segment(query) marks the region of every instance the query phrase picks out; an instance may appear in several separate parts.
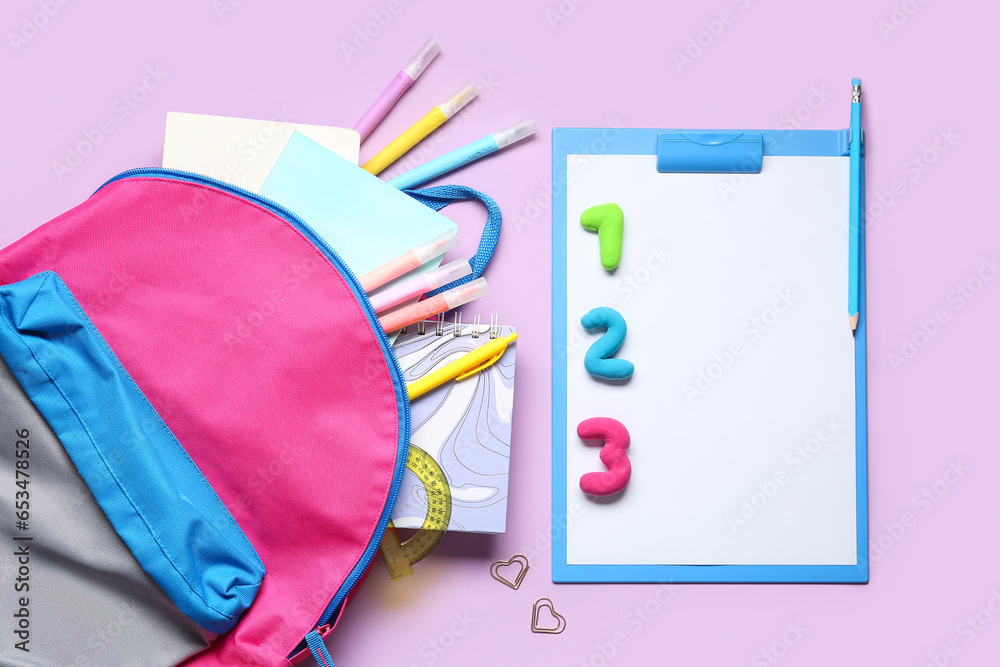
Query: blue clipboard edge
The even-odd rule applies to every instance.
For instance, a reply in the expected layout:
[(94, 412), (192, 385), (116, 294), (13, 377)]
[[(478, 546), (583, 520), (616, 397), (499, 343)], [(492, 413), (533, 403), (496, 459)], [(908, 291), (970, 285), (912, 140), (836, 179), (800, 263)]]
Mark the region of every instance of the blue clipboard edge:
[[(566, 377), (566, 274), (567, 184), (566, 161), (568, 155), (655, 155), (658, 132), (683, 132), (692, 130), (593, 128), (553, 128), (552, 134), (552, 418), (552, 579), (555, 583), (869, 583), (869, 557), (867, 436), (865, 185), (864, 145), (861, 152), (860, 271), (859, 322), (855, 338), (856, 384), (857, 565), (734, 565), (625, 564), (612, 565), (567, 564), (566, 526), (568, 518), (566, 476)], [(849, 154), (849, 130), (747, 130), (764, 134), (765, 155), (844, 156)]]

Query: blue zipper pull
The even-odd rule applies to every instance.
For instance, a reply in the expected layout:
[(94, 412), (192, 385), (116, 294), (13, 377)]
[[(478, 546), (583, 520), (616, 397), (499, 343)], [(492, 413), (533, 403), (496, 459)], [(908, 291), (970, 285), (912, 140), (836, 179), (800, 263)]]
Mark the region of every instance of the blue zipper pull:
[(316, 630), (312, 630), (305, 638), (306, 642), (316, 661), (319, 667), (334, 667), (334, 664), (322, 638)]

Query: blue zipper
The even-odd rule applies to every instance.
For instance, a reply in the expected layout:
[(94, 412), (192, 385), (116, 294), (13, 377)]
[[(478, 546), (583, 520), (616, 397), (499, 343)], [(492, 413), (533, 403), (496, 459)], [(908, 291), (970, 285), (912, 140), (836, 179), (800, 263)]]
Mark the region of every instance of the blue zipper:
[[(388, 501), (371, 540), (362, 557), (326, 609), (316, 625), (316, 630), (329, 623), (330, 619), (370, 566), (384, 535), (394, 507), (397, 501), (408, 455), (411, 435), (410, 404), (403, 377), (402, 370), (367, 295), (353, 271), (346, 265), (333, 248), (304, 221), (285, 207), (263, 196), (217, 180), (194, 173), (164, 168), (138, 168), (123, 172), (105, 182), (94, 194), (116, 181), (134, 177), (158, 177), (207, 185), (238, 196), (257, 204), (281, 217), (300, 232), (327, 256), (333, 265), (348, 278), (348, 282), (365, 311), (369, 321), (378, 334), (384, 353), (392, 362), (393, 377), (397, 400), (403, 404), (405, 419), (404, 436), (398, 451), (395, 471)], [(305, 644), (305, 640), (288, 658), (300, 652)]]

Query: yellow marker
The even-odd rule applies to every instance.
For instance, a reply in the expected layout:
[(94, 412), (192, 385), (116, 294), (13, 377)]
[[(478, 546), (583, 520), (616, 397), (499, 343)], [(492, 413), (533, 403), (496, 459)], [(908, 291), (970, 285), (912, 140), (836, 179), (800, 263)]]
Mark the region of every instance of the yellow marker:
[(508, 345), (514, 342), (518, 338), (518, 334), (514, 333), (507, 337), (493, 340), (465, 355), (459, 359), (409, 384), (407, 390), (411, 401), (442, 384), (452, 379), (461, 380), (485, 369), (498, 361), (504, 353)]
[(470, 81), (449, 98), (437, 106), (363, 165), (363, 169), (375, 175), (380, 173), (459, 111), (480, 93), (477, 87)]

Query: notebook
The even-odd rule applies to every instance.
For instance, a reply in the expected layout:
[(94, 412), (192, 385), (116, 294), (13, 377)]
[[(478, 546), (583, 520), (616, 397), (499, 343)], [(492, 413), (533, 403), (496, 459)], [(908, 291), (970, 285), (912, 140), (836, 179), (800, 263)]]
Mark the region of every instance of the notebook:
[[(760, 132), (753, 144), (730, 142), (719, 133), (701, 144), (685, 140), (684, 131), (556, 129), (553, 134), (553, 181), (565, 185), (553, 198), (553, 525), (567, 525), (553, 535), (553, 580), (557, 582), (652, 581), (868, 581), (864, 301), (858, 334), (853, 337), (847, 317), (849, 174), (846, 131)], [(589, 417), (612, 417), (629, 430), (632, 477), (621, 495), (597, 499), (582, 492), (579, 479), (586, 473), (604, 471), (598, 448), (579, 439), (576, 425)], [(625, 342), (615, 356), (635, 363), (635, 374), (626, 382), (607, 382), (589, 376), (582, 363), (588, 348), (606, 332), (584, 330), (580, 317), (598, 305), (616, 308), (629, 325)], [(598, 236), (580, 226), (581, 213), (591, 206), (616, 202), (625, 214), (622, 263), (610, 273), (600, 263)], [(734, 165), (730, 173), (686, 173), (675, 167), (678, 159), (696, 163), (707, 156)], [(759, 173), (746, 173), (746, 161), (758, 160)]]
[[(458, 232), (454, 222), (298, 132), (294, 132), (259, 193), (288, 208), (299, 216), (327, 241), (358, 277), (382, 266), (406, 252), (448, 231)], [(411, 273), (407, 277), (431, 270), (440, 265), (442, 257), (438, 257)]]
[[(447, 383), (416, 399), (411, 406), (412, 443), (430, 454), (443, 469), (449, 481), (453, 506), (449, 530), (464, 532), (501, 533), (505, 532), (515, 373), (516, 345), (510, 345), (497, 363), (483, 371), (460, 381)], [(463, 325), (460, 318), (454, 323), (445, 324), (443, 319), (411, 327), (397, 339), (394, 349), (408, 383), (418, 379), (497, 337), (505, 337), (516, 332), (516, 327), (479, 324), (478, 316), (472, 325)], [(413, 473), (407, 470), (392, 517), (395, 526), (401, 528), (420, 528), (427, 513), (426, 495), (422, 485)]]
[(298, 131), (356, 165), (359, 159), (360, 135), (352, 129), (348, 129), (265, 120), (256, 120), (174, 112), (167, 114), (162, 166), (205, 175), (253, 192), (258, 192), (294, 131)]

